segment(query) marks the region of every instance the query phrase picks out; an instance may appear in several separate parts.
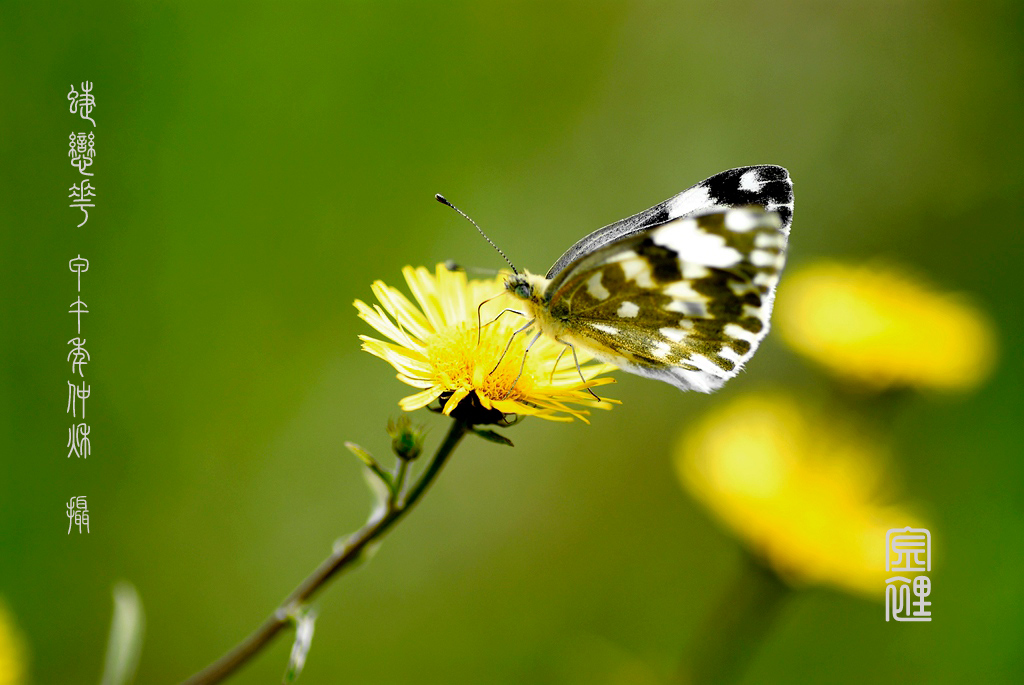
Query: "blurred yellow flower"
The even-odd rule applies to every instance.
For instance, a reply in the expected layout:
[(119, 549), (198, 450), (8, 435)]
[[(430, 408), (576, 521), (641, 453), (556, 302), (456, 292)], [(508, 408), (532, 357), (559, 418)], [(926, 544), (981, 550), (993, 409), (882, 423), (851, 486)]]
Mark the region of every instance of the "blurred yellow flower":
[(775, 316), (782, 336), (793, 347), (839, 376), (879, 390), (904, 386), (946, 389), (967, 389), (980, 383), (988, 374), (995, 359), (995, 336), (987, 316), (955, 295), (937, 292), (913, 277), (894, 268), (874, 265), (854, 266), (825, 261), (790, 276), (778, 296)]
[(25, 682), (26, 670), (26, 650), (21, 636), (14, 625), (13, 618), (3, 603), (0, 601), (0, 685), (18, 685)]
[(879, 497), (885, 485), (883, 473), (878, 469), (879, 449), (858, 435), (854, 428), (824, 414), (809, 412), (784, 395), (756, 394), (744, 396), (714, 411), (695, 426), (689, 428), (679, 442), (675, 455), (676, 469), (686, 489), (728, 526), (746, 545), (791, 584), (825, 584), (879, 599), (884, 591), (886, 530), (907, 526), (921, 527), (918, 519), (900, 507), (884, 504)]
[[(425, 268), (404, 267), (403, 274), (416, 303), (380, 280), (373, 283), (372, 290), (380, 305), (354, 301), (360, 317), (393, 342), (360, 335), (364, 350), (390, 363), (398, 372), (397, 379), (422, 390), (399, 401), (403, 411), (417, 410), (440, 398), (445, 414), (468, 412), (465, 418), (477, 423), (483, 417), (506, 414), (529, 415), (552, 420), (571, 421), (574, 417), (587, 422), (588, 408), (610, 409), (613, 400), (596, 401), (587, 389), (614, 382), (613, 378), (597, 376), (616, 368), (610, 364), (592, 363), (584, 353), (579, 356), (584, 383), (567, 348), (543, 335), (533, 346), (523, 362), (528, 335), (511, 336), (525, 321), (510, 312), (489, 324), (506, 306), (513, 306), (504, 289), (503, 277), (484, 280), (467, 280), (465, 272), (451, 271), (439, 263), (434, 274)], [(482, 308), (483, 328), (478, 328), (477, 305), (492, 297)], [(502, 355), (511, 338), (512, 344)]]

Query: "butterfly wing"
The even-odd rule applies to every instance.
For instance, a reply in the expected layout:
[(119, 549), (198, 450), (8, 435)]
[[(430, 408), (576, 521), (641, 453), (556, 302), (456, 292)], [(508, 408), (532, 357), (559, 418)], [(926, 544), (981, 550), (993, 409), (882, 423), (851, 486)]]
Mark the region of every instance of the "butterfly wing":
[(644, 230), (679, 218), (732, 207), (755, 205), (778, 213), (782, 224), (782, 231), (788, 235), (793, 213), (793, 194), (792, 183), (787, 170), (783, 167), (771, 165), (758, 165), (731, 169), (712, 176), (654, 207), (604, 227), (588, 235), (567, 250), (551, 268), (546, 277), (552, 278), (581, 256), (592, 252), (609, 243)]
[(549, 314), (561, 327), (560, 337), (629, 372), (668, 382), (684, 390), (714, 391), (740, 370), (767, 334), (775, 290), (784, 263), (787, 240), (780, 214), (754, 207), (728, 209), (669, 221), (610, 243), (567, 266), (546, 288), (544, 296)]

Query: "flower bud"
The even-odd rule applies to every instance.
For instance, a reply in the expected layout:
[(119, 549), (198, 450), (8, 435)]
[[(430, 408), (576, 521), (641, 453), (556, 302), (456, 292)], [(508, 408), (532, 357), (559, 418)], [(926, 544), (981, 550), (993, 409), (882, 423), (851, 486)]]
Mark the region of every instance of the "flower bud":
[(423, 426), (413, 425), (410, 419), (403, 415), (397, 419), (388, 421), (387, 430), (388, 434), (392, 439), (392, 450), (401, 459), (410, 461), (418, 457), (421, 453), (425, 431)]

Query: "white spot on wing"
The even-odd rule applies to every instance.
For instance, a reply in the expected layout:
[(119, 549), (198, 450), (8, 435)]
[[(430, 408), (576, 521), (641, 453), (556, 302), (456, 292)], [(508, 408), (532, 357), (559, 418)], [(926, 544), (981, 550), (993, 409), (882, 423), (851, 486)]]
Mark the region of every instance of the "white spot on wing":
[(785, 245), (785, 240), (781, 233), (759, 232), (754, 239), (754, 246), (760, 248), (783, 248)]
[(741, 232), (746, 232), (758, 225), (758, 215), (750, 211), (741, 209), (727, 211), (724, 221), (726, 227), (732, 231)]
[(687, 281), (677, 281), (664, 287), (663, 293), (674, 298), (679, 299), (690, 300), (700, 302), (704, 302), (705, 298), (694, 290)]
[(751, 332), (736, 324), (729, 323), (725, 325), (722, 332), (728, 337), (749, 342), (755, 342), (757, 339), (757, 334)]
[(658, 330), (664, 337), (673, 342), (678, 343), (685, 339), (687, 335), (686, 331), (676, 328), (665, 327)]
[(724, 237), (709, 233), (699, 228), (697, 222), (691, 219), (682, 219), (673, 221), (653, 231), (651, 237), (654, 243), (668, 248), (676, 252), (683, 260), (706, 266), (724, 268), (733, 266), (741, 260), (742, 254), (735, 249), (727, 246)]
[(750, 258), (752, 264), (759, 267), (774, 266), (781, 268), (782, 259), (780, 255), (773, 254), (765, 250), (756, 249), (752, 252)]
[(624, 301), (619, 307), (617, 311), (617, 316), (625, 318), (632, 318), (637, 316), (639, 312), (639, 306), (632, 302)]
[(603, 285), (601, 282), (602, 272), (597, 272), (591, 276), (587, 283), (587, 290), (592, 296), (599, 300), (603, 300), (609, 297), (610, 293)]
[(611, 335), (615, 335), (619, 333), (619, 329), (615, 327), (599, 323), (595, 323), (591, 325), (596, 329), (602, 331)]
[(724, 347), (718, 354), (723, 358), (738, 364), (741, 362), (741, 358), (739, 354), (733, 349), (728, 347)]
[(663, 341), (660, 341), (651, 349), (652, 355), (659, 358), (665, 359), (671, 350), (671, 346), (667, 343)]
[(763, 186), (765, 182), (760, 180), (759, 170), (753, 169), (746, 172), (740, 177), (739, 188), (746, 191), (753, 192), (759, 192)]
[(752, 292), (756, 292), (756, 289), (751, 287), (751, 283), (745, 283), (730, 281), (728, 285), (731, 291), (736, 295), (741, 298), (747, 294)]
[(654, 288), (655, 285), (653, 281), (651, 272), (645, 260), (638, 258), (628, 261), (624, 261), (621, 266), (626, 280), (633, 280), (640, 288)]
[(667, 202), (667, 208), (670, 218), (677, 218), (682, 216), (714, 207), (715, 203), (711, 199), (709, 191), (707, 187), (698, 185), (683, 192), (674, 197)]
[(681, 273), (684, 279), (695, 280), (705, 278), (711, 274), (705, 266), (683, 260), (680, 261)]
[(688, 317), (701, 318), (708, 318), (708, 313), (704, 302), (698, 302), (683, 300), (674, 300), (665, 306), (666, 311), (681, 313)]
[(688, 362), (697, 367), (702, 371), (706, 373), (716, 375), (724, 373), (723, 369), (706, 357), (699, 354), (693, 353), (688, 358)]
[(792, 202), (789, 203), (768, 203), (765, 207), (768, 213), (765, 218), (769, 225), (779, 230), (783, 235), (788, 236), (790, 229), (790, 225), (784, 225), (781, 216), (775, 211), (780, 207), (788, 207), (792, 212), (793, 204)]
[(764, 307), (755, 307), (751, 305), (743, 305), (743, 312), (744, 316), (757, 318), (767, 323), (770, 313), (770, 308)]

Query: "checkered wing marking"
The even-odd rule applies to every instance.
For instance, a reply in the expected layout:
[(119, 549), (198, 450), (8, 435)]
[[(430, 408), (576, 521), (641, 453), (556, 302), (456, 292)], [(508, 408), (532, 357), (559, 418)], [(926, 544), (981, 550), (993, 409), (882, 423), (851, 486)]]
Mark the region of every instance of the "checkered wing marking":
[(547, 278), (552, 279), (577, 259), (615, 241), (676, 219), (734, 207), (747, 206), (759, 206), (779, 214), (783, 233), (788, 235), (792, 221), (794, 204), (793, 185), (787, 170), (781, 166), (769, 165), (756, 165), (736, 168), (721, 172), (698, 183), (658, 205), (604, 227), (584, 237), (565, 252), (547, 273)]
[(675, 220), (614, 242), (570, 265), (550, 283), (545, 293), (551, 315), (564, 324), (574, 342), (628, 372), (668, 382), (684, 390), (712, 392), (737, 373), (767, 334), (775, 290), (785, 259), (786, 239), (779, 214), (752, 207), (738, 208)]

